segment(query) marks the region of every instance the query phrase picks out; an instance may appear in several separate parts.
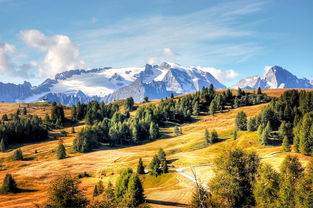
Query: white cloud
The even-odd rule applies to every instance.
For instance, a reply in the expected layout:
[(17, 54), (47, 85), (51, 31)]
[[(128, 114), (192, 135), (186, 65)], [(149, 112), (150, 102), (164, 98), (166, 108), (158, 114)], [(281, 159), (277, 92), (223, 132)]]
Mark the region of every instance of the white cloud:
[(174, 57), (178, 56), (178, 54), (170, 48), (164, 48), (163, 51), (163, 55), (166, 57)]
[(13, 70), (14, 70), (15, 66), (11, 59), (10, 55), (14, 53), (16, 49), (15, 46), (7, 43), (1, 43), (0, 41), (0, 72), (2, 73), (9, 72)]
[(77, 68), (81, 68), (85, 65), (83, 61), (79, 59), (80, 50), (78, 46), (71, 42), (70, 37), (63, 35), (56, 35), (49, 37), (37, 30), (26, 30), (20, 32), (20, 37), (28, 46), (39, 49), (42, 51), (46, 52), (44, 59), (38, 64), (40, 76), (43, 77), (51, 77), (58, 73), (68, 70)]
[(211, 67), (205, 67), (197, 66), (199, 67), (195, 67), (204, 71), (206, 71), (212, 74), (218, 81), (223, 82), (231, 81), (239, 77), (240, 75), (239, 73), (232, 69), (225, 70), (225, 71)]

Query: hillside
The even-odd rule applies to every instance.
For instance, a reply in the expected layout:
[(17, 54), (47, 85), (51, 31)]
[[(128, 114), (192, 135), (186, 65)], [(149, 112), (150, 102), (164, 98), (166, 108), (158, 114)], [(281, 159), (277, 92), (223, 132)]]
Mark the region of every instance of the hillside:
[[(63, 130), (69, 132), (68, 136), (62, 137), (69, 157), (63, 160), (57, 160), (55, 150), (58, 144), (57, 140), (50, 140), (21, 146), (23, 153), (27, 159), (23, 161), (10, 161), (6, 159), (13, 154), (14, 148), (5, 153), (0, 153), (0, 181), (2, 181), (6, 173), (12, 173), (18, 185), (27, 191), (18, 194), (0, 195), (0, 207), (32, 207), (36, 204), (42, 205), (46, 200), (49, 182), (56, 176), (66, 172), (76, 175), (87, 172), (92, 176), (82, 178), (82, 187), (90, 199), (92, 195), (94, 185), (100, 178), (105, 182), (114, 181), (123, 168), (129, 167), (136, 169), (138, 159), (142, 158), (145, 165), (149, 164), (154, 154), (161, 148), (165, 150), (170, 168), (170, 172), (156, 178), (149, 175), (142, 176), (147, 202), (153, 207), (185, 207), (191, 200), (194, 183), (190, 180), (175, 171), (183, 167), (183, 172), (192, 177), (190, 166), (211, 164), (218, 154), (227, 148), (241, 147), (247, 150), (256, 151), (259, 156), (266, 156), (261, 160), (270, 164), (277, 169), (287, 154), (298, 155), (301, 161), (305, 165), (310, 157), (295, 153), (280, 153), (280, 146), (263, 146), (257, 143), (257, 132), (238, 131), (238, 140), (232, 140), (232, 133), (235, 127), (235, 117), (239, 111), (244, 111), (249, 118), (260, 113), (268, 104), (258, 104), (260, 105), (248, 106), (229, 110), (213, 115), (205, 115), (193, 116), (193, 121), (179, 125), (178, 123), (170, 123), (165, 127), (161, 129), (161, 138), (151, 142), (133, 146), (119, 145), (113, 148), (101, 147), (89, 153), (74, 153), (71, 148), (72, 142), (77, 133), (70, 133), (71, 127), (50, 131), (50, 136), (57, 134)], [(18, 108), (26, 107), (29, 113), (43, 118), (46, 113), (50, 111), (51, 106), (30, 104), (0, 103), (0, 115), (15, 113)], [(209, 146), (205, 146), (203, 136), (205, 128), (217, 131), (221, 141)], [(207, 183), (212, 176), (212, 166), (200, 166), (193, 168), (203, 183)], [(273, 90), (269, 89), (264, 92), (271, 96), (280, 96), (285, 90)], [(182, 128), (183, 134), (178, 136), (173, 134), (175, 126)], [(85, 124), (81, 122), (75, 126), (75, 131), (78, 132)], [(70, 119), (70, 110), (65, 108), (65, 116)], [(139, 103), (135, 106), (147, 105)], [(153, 101), (154, 105), (160, 101)], [(267, 156), (273, 153), (278, 153), (271, 156)]]

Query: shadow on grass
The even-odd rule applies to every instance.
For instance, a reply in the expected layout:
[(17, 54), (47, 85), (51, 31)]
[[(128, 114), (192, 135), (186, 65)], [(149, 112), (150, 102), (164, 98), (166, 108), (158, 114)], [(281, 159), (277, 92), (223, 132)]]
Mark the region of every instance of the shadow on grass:
[(31, 161), (35, 159), (35, 157), (27, 157), (23, 158), (23, 161)]
[(40, 190), (34, 189), (30, 189), (18, 188), (13, 192), (4, 192), (1, 188), (0, 193), (0, 195), (5, 195), (10, 194), (14, 193), (12, 194), (25, 193), (36, 192)]
[(178, 160), (179, 159), (169, 159), (171, 160), (167, 160), (168, 165), (169, 164), (172, 164), (174, 162)]
[(173, 202), (167, 201), (155, 200), (147, 199), (146, 202), (149, 203), (153, 204), (162, 205), (177, 207), (188, 207), (188, 205), (183, 203)]
[(39, 190), (35, 189), (27, 189), (19, 188), (17, 193), (23, 193), (32, 192), (36, 192)]

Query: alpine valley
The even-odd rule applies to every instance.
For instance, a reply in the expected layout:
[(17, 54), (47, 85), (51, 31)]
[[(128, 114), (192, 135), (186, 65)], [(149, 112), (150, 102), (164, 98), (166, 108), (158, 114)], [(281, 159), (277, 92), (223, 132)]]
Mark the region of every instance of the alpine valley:
[[(92, 100), (103, 101), (106, 103), (122, 99), (132, 96), (135, 102), (140, 102), (146, 97), (152, 100), (168, 97), (172, 94), (177, 95), (189, 93), (201, 90), (204, 87), (209, 87), (212, 83), (215, 89), (222, 89), (227, 87), (221, 83), (204, 67), (187, 67), (172, 63), (165, 62), (159, 65), (151, 65), (147, 64), (143, 67), (133, 68), (115, 68), (107, 67), (88, 70), (81, 69), (71, 70), (56, 74), (54, 79), (48, 79), (38, 86), (32, 86), (27, 80), (22, 84), (0, 83), (0, 102), (35, 102), (42, 101), (55, 102), (68, 105), (73, 105), (78, 102), (87, 103)], [(258, 76), (249, 77), (241, 80), (230, 88), (254, 89), (261, 88), (313, 88), (313, 81), (304, 78), (300, 79), (291, 73), (279, 66), (273, 66), (268, 69), (264, 77)]]

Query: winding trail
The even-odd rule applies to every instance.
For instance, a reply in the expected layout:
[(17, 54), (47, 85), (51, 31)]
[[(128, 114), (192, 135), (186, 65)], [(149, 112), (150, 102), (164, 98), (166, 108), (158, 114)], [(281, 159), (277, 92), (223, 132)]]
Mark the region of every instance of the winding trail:
[[(213, 164), (203, 164), (201, 165), (197, 165), (182, 167), (178, 169), (176, 169), (176, 173), (177, 173), (186, 178), (194, 183), (196, 183), (196, 179), (192, 176), (188, 175), (189, 174), (184, 173), (184, 170), (188, 168), (193, 168), (207, 166), (213, 166)], [(269, 158), (281, 153), (282, 152), (276, 152), (260, 157), (261, 159), (264, 158)], [(207, 188), (207, 185), (203, 183), (200, 184), (205, 188)]]

